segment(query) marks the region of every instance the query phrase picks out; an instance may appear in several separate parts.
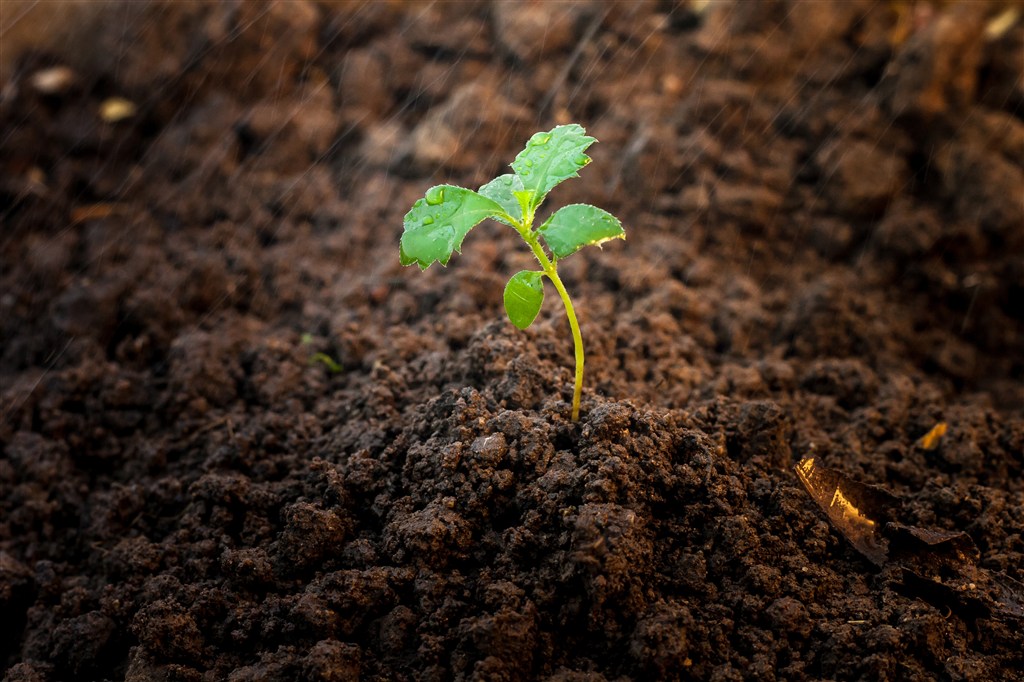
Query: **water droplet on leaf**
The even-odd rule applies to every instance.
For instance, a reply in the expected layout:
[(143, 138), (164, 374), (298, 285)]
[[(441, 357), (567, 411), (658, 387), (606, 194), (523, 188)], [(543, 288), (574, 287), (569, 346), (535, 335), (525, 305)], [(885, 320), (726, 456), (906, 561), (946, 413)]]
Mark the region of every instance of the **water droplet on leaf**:
[(574, 160), (575, 164), (581, 166), (585, 165), (589, 163), (590, 159), (587, 155), (583, 154), (579, 154)]
[(426, 192), (425, 199), (427, 204), (434, 206), (441, 204), (444, 200), (444, 189), (441, 187), (433, 187)]
[(422, 224), (426, 226), (432, 225), (434, 223), (434, 219), (432, 217), (428, 216), (423, 219)]
[(528, 159), (524, 159), (522, 164), (528, 168), (532, 168), (534, 164), (532, 160)]
[(548, 143), (552, 137), (550, 133), (542, 132), (536, 134), (532, 136), (529, 142), (529, 146), (537, 146), (544, 145)]

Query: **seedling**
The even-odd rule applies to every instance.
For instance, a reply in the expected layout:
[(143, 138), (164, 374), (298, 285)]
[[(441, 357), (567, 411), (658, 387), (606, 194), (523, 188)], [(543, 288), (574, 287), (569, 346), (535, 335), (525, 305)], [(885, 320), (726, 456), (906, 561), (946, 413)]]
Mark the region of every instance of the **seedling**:
[(533, 254), (542, 269), (521, 271), (512, 276), (504, 290), (504, 306), (510, 321), (520, 329), (528, 328), (539, 313), (544, 299), (543, 277), (548, 278), (561, 298), (571, 330), (575, 354), (575, 378), (571, 420), (578, 421), (584, 368), (584, 350), (579, 326), (572, 302), (557, 272), (557, 263), (585, 246), (601, 244), (612, 239), (625, 239), (625, 233), (618, 219), (606, 211), (587, 204), (574, 204), (560, 208), (538, 227), (534, 227), (536, 212), (552, 188), (567, 179), (578, 176), (578, 171), (592, 161), (584, 152), (596, 139), (588, 136), (580, 125), (570, 124), (534, 134), (524, 149), (511, 164), (514, 173), (499, 176), (475, 191), (451, 185), (432, 186), (406, 215), (400, 245), (400, 262), (405, 266), (417, 264), (423, 271), (436, 261), (446, 267), (454, 251), (460, 253), (463, 240), (472, 228), (489, 218), (516, 229)]
[[(329, 355), (323, 352), (313, 352), (308, 359), (308, 364), (311, 366), (321, 363), (334, 375), (343, 371), (342, 365)], [(308, 346), (313, 343), (313, 336), (309, 333), (304, 333), (301, 338), (302, 345)]]

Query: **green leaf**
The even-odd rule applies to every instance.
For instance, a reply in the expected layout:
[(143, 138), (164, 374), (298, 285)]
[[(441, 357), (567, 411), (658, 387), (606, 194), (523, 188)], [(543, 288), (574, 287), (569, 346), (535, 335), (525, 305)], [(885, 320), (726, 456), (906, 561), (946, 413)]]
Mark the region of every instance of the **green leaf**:
[(553, 254), (558, 258), (563, 258), (572, 254), (584, 246), (601, 244), (612, 239), (625, 239), (625, 232), (619, 220), (606, 211), (587, 204), (573, 204), (564, 207), (555, 212), (538, 230)]
[[(533, 207), (534, 208), (533, 200), (536, 195), (536, 191), (522, 189), (513, 193), (523, 215), (528, 215)], [(521, 186), (521, 179), (519, 183)]]
[(462, 241), (470, 230), (485, 219), (504, 215), (505, 211), (502, 206), (493, 200), (467, 189), (449, 185), (438, 185), (427, 190), (424, 198), (417, 200), (404, 219), (404, 230), (400, 244), (400, 262), (406, 266), (415, 263), (424, 270), (436, 261), (446, 266), (454, 251), (461, 251)]
[[(522, 181), (516, 174), (506, 174), (496, 178), (478, 189), (479, 194), (492, 200), (499, 204), (508, 216), (518, 222), (522, 221), (522, 211), (520, 203), (516, 197), (515, 193), (523, 189)], [(512, 224), (499, 216), (494, 218), (507, 224)]]
[(531, 325), (541, 308), (544, 298), (543, 273), (536, 271), (521, 271), (512, 276), (504, 290), (504, 303), (506, 312), (511, 322), (520, 329), (526, 329)]
[(533, 135), (525, 148), (516, 158), (511, 165), (522, 181), (525, 190), (534, 192), (531, 203), (533, 209), (540, 205), (549, 191), (558, 184), (567, 179), (578, 176), (577, 171), (590, 163), (591, 159), (583, 152), (597, 140), (585, 134), (584, 128), (577, 124), (556, 126), (550, 132), (540, 132)]

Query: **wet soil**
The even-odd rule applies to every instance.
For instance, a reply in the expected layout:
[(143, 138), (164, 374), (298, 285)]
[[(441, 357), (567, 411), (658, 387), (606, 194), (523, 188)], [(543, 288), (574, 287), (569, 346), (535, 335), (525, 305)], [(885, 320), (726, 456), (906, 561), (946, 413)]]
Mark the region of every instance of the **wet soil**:
[[(685, 3), (323, 3), (115, 4), (98, 27), (20, 56), (0, 100), (0, 663), (9, 682), (56, 680), (1003, 680), (1024, 679), (1024, 637), (1019, 619), (938, 602), (857, 553), (802, 488), (793, 466), (805, 457), (901, 497), (905, 524), (971, 536), (983, 569), (1024, 581), (1024, 155), (1023, 22), (997, 23), (1003, 4), (742, 2), (697, 9)], [(579, 308), (588, 355), (582, 419), (569, 421), (573, 358), (566, 321), (552, 298), (526, 333), (503, 319), (501, 288), (531, 257), (506, 228), (478, 227), (447, 269), (401, 269), (397, 249), (405, 209), (437, 181), (475, 187), (502, 171), (532, 132), (574, 120), (598, 138), (590, 168), (552, 193), (553, 203), (594, 202), (622, 218), (629, 239), (563, 260), (563, 277)], [(114, 96), (133, 102), (135, 114), (120, 120), (102, 105)], [(950, 428), (934, 450), (914, 443), (940, 421)], [(57, 65), (73, 70), (62, 82), (33, 77)], [(340, 373), (309, 359), (318, 351), (337, 360)]]

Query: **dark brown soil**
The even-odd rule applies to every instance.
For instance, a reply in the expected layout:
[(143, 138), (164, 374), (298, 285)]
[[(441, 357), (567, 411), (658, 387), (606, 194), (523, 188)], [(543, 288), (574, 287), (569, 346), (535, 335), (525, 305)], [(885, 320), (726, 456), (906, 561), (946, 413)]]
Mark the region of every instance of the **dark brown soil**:
[[(906, 525), (970, 534), (984, 569), (1024, 581), (1024, 21), (993, 30), (1004, 3), (740, 2), (698, 10), (685, 3), (324, 3), (299, 1), (123, 6), (78, 41), (22, 54), (0, 103), (0, 661), (10, 682), (54, 680), (1024, 680), (1024, 634), (1019, 619), (939, 601), (857, 553), (805, 493), (792, 468), (804, 456), (902, 497)], [(401, 269), (397, 252), (404, 211), (435, 182), (477, 186), (502, 171), (532, 132), (573, 120), (598, 137), (592, 166), (551, 194), (555, 204), (592, 201), (622, 218), (629, 239), (564, 260), (563, 276), (579, 307), (588, 356), (582, 420), (569, 422), (572, 358), (567, 324), (553, 297), (529, 332), (515, 330), (500, 310), (503, 283), (531, 258), (508, 228), (477, 227), (449, 268)], [(32, 75), (57, 64), (75, 71), (67, 86), (40, 93)], [(116, 95), (136, 104), (134, 117), (104, 122), (100, 104)], [(941, 420), (950, 430), (934, 451), (914, 442)], [(308, 359), (317, 351), (337, 359), (341, 373)]]

